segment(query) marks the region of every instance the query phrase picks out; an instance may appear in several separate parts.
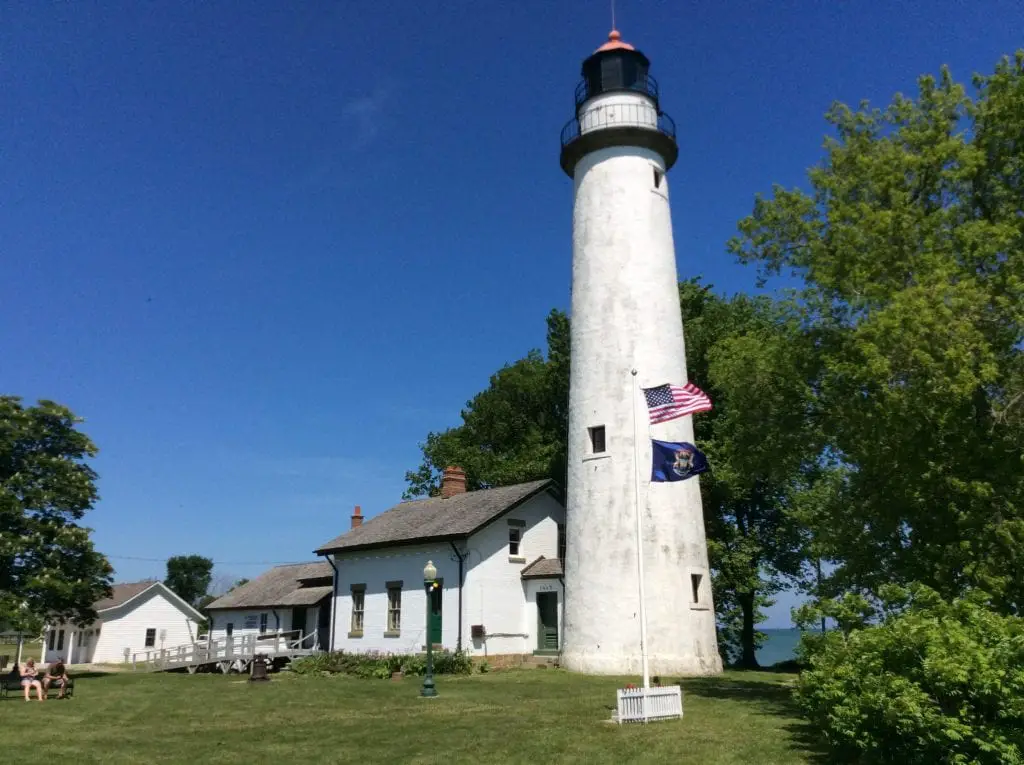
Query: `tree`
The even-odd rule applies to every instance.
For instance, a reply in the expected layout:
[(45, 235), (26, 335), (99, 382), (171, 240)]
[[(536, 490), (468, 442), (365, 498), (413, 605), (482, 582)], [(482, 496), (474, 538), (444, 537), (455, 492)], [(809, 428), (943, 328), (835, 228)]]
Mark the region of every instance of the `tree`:
[(757, 667), (756, 650), (764, 636), (755, 628), (763, 619), (762, 609), (773, 603), (772, 597), (788, 583), (800, 580), (808, 551), (808, 540), (795, 511), (824, 474), (821, 462), (822, 439), (813, 407), (812, 384), (815, 378), (815, 356), (813, 344), (802, 330), (792, 304), (763, 297), (751, 298), (741, 294), (724, 300), (695, 280), (679, 284), (686, 333), (688, 374), (712, 399), (716, 408), (694, 418), (696, 440), (708, 456), (711, 470), (700, 478), (721, 648), (728, 658), (743, 667)]
[(462, 413), (463, 425), (438, 433), (431, 432), (422, 446), (423, 461), (418, 469), (405, 474), (408, 485), (405, 498), (437, 495), (445, 466), (458, 465), (466, 471), (467, 490), (507, 485), (549, 477), (565, 484), (569, 361), (569, 332), (567, 316), (552, 310), (547, 319), (548, 358), (534, 349), (525, 358), (504, 367), (491, 377), (489, 387), (469, 401)]
[(96, 474), (86, 462), (98, 452), (93, 442), (75, 426), (83, 421), (66, 408), (49, 400), (40, 400), (36, 406), (23, 407), (20, 397), (0, 396), (0, 622), (25, 633), (40, 629), (46, 619), (86, 624), (96, 619), (93, 603), (110, 595), (112, 568), (106, 558), (94, 549), (90, 536), (91, 530), (77, 524), (97, 499)]
[(168, 559), (166, 565), (167, 572), (164, 584), (189, 604), (196, 605), (207, 592), (212, 578), (213, 563), (211, 559), (198, 555), (189, 555), (175, 556)]
[(773, 199), (758, 198), (729, 249), (744, 262), (758, 264), (764, 280), (785, 271), (804, 279), (800, 302), (801, 320), (813, 337), (823, 365), (814, 386), (818, 412), (844, 474), (832, 501), (821, 503), (811, 517), (820, 549), (838, 564), (827, 581), (831, 593), (876, 591), (884, 583), (922, 582), (949, 599), (976, 586), (988, 592), (1001, 610), (1018, 614), (1024, 604), (1024, 472), (1020, 471), (1024, 397), (1024, 215), (1024, 51), (1001, 61), (992, 76), (975, 78), (974, 98), (943, 69), (939, 77), (922, 76), (916, 99), (897, 95), (885, 110), (835, 104), (827, 115), (837, 134), (826, 141), (824, 161), (809, 172), (810, 192), (775, 188)]
[[(976, 593), (948, 600), (920, 584), (905, 588), (884, 584), (874, 605), (855, 593), (820, 605), (840, 627), (822, 634), (805, 633), (800, 650), (805, 667), (796, 686), (795, 700), (827, 748), (828, 762), (873, 763), (969, 763), (999, 765), (1022, 762), (1024, 748), (1024, 620), (994, 613)], [(802, 617), (816, 621), (814, 608), (807, 608)]]

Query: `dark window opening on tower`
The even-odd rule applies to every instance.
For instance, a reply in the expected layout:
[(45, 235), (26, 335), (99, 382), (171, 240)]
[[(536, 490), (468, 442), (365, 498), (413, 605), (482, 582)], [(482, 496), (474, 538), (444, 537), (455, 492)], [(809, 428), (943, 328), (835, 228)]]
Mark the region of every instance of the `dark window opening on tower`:
[(658, 169), (657, 167), (653, 168), (654, 180), (654, 184), (655, 188), (660, 188), (664, 173)]
[(606, 451), (605, 440), (605, 426), (596, 426), (589, 428), (589, 431), (592, 453), (602, 453)]
[(702, 574), (691, 574), (692, 600), (693, 603), (699, 603), (700, 599), (699, 595), (700, 591), (700, 587), (702, 580)]
[(520, 547), (520, 529), (516, 527), (509, 527), (509, 556), (518, 556)]

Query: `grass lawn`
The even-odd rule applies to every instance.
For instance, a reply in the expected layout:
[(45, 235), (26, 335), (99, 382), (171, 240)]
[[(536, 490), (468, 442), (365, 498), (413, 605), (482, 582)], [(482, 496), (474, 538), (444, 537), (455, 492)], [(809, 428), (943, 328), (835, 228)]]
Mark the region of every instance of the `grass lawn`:
[[(24, 661), (30, 658), (34, 658), (37, 662), (40, 661), (42, 644), (38, 641), (25, 641), (23, 647), (22, 660)], [(13, 663), (17, 655), (17, 644), (0, 643), (0, 655), (6, 655), (10, 657), (10, 662)]]
[(614, 763), (635, 762), (754, 763), (761, 764), (814, 762), (814, 753), (804, 745), (806, 730), (791, 708), (787, 684), (793, 676), (768, 673), (729, 673), (719, 678), (684, 681), (684, 719), (641, 726), (607, 724), (621, 680), (573, 675), (559, 670), (521, 670), (458, 678), (439, 676), (437, 699), (419, 699), (419, 678), (394, 681), (276, 674), (269, 683), (249, 684), (242, 675), (114, 674), (79, 677), (73, 700), (26, 703), (20, 699), (0, 701), (5, 730), (39, 731), (31, 749), (9, 746), (3, 756), (5, 762), (161, 763), (198, 761), (203, 763), (304, 762), (377, 763), (524, 763), (559, 762)]

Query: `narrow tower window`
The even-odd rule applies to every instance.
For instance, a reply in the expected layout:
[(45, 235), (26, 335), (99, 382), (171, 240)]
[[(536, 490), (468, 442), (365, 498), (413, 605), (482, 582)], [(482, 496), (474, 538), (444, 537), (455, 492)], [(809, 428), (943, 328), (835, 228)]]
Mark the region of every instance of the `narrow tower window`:
[(589, 431), (591, 447), (591, 451), (596, 454), (605, 452), (606, 448), (605, 443), (605, 426), (596, 426), (588, 429)]
[(691, 574), (692, 601), (695, 605), (700, 602), (700, 588), (702, 581), (702, 574)]
[(516, 527), (509, 527), (509, 556), (519, 556), (520, 538), (521, 530)]
[(654, 183), (655, 189), (660, 188), (664, 173), (657, 167), (653, 167)]

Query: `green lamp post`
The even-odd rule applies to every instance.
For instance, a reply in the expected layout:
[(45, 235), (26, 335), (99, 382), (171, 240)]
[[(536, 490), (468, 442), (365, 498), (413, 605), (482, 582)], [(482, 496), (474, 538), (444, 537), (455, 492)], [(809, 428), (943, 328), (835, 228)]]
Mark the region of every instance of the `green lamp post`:
[(428, 561), (423, 570), (425, 593), (426, 633), (426, 648), (427, 654), (425, 675), (420, 694), (421, 697), (430, 698), (437, 696), (433, 675), (432, 648), (432, 642), (430, 631), (432, 600), (432, 592), (437, 586), (437, 570), (432, 561)]

